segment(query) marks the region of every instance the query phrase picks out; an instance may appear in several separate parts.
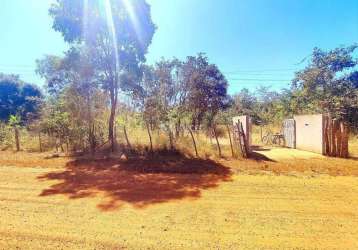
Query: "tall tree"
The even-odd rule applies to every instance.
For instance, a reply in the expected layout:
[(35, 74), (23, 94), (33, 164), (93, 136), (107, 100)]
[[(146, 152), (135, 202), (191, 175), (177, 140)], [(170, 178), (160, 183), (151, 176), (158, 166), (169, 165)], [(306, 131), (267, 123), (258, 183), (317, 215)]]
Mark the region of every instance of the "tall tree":
[(109, 93), (111, 109), (108, 125), (108, 136), (112, 146), (112, 150), (114, 150), (114, 123), (120, 87), (124, 82), (134, 83), (140, 75), (140, 65), (145, 62), (145, 55), (150, 44), (155, 31), (155, 26), (151, 20), (150, 7), (145, 0), (95, 0), (91, 1), (85, 0), (58, 0), (52, 6), (50, 10), (50, 15), (54, 18), (53, 28), (57, 31), (61, 32), (65, 41), (73, 45), (78, 44), (88, 47), (94, 62), (96, 76), (100, 79), (102, 88)]
[(187, 91), (185, 97), (185, 103), (187, 111), (192, 117), (192, 129), (199, 129), (201, 124), (206, 117), (210, 124), (213, 120), (215, 115), (222, 109), (228, 106), (229, 100), (227, 93), (228, 82), (217, 66), (208, 62), (208, 58), (204, 54), (200, 53), (196, 56), (192, 56), (187, 58), (186, 62), (183, 63), (182, 70), (183, 77), (182, 78), (184, 87)]
[(305, 112), (319, 112), (328, 113), (335, 117), (347, 120), (352, 119), (351, 114), (358, 109), (357, 72), (355, 67), (358, 63), (358, 59), (353, 57), (353, 52), (358, 48), (358, 44), (346, 47), (342, 47), (329, 51), (324, 51), (318, 48), (314, 49), (311, 60), (308, 66), (303, 70), (298, 72), (293, 82), (293, 100), (295, 109), (302, 113)]
[[(37, 72), (46, 79), (48, 92), (53, 97), (63, 103), (56, 106), (63, 106), (58, 111), (66, 112), (70, 119), (72, 133), (78, 136), (71, 136), (72, 139), (78, 139), (83, 140), (82, 131), (85, 131), (91, 151), (94, 153), (97, 141), (95, 133), (96, 122), (96, 118), (103, 118), (104, 110), (107, 104), (105, 95), (99, 90), (99, 80), (95, 75), (92, 60), (86, 47), (80, 46), (70, 48), (63, 57), (47, 56), (41, 60), (37, 60), (38, 66)], [(54, 107), (54, 103), (50, 106)]]

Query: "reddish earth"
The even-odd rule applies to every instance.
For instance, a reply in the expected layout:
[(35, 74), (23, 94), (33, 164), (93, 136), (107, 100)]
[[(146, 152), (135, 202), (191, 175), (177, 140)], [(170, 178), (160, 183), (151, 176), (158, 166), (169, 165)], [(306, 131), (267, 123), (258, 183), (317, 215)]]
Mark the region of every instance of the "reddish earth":
[(256, 152), (254, 160), (193, 160), (183, 156), (167, 157), (163, 160), (153, 159), (139, 159), (126, 161), (114, 160), (92, 160), (67, 158), (45, 159), (45, 155), (20, 153), (19, 154), (0, 152), (0, 249), (358, 249), (358, 160), (330, 159), (313, 154), (277, 149)]

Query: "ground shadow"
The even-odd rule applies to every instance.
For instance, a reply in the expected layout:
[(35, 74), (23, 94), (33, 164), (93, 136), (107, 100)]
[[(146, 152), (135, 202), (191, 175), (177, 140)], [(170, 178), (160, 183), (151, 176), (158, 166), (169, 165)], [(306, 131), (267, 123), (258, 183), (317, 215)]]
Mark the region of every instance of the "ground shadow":
[(270, 162), (276, 162), (275, 160), (271, 159), (263, 154), (256, 152), (257, 151), (253, 151), (251, 152), (250, 153), (250, 159), (252, 159), (259, 162), (263, 161)]
[(99, 209), (106, 211), (117, 209), (125, 203), (128, 203), (138, 208), (142, 208), (152, 204), (187, 198), (200, 198), (202, 190), (217, 187), (220, 182), (230, 181), (232, 173), (229, 168), (211, 160), (195, 159), (177, 153), (174, 155), (168, 155), (161, 157), (158, 155), (132, 158), (128, 160), (110, 159), (99, 159), (95, 160), (79, 159), (67, 163), (65, 171), (49, 173), (39, 177), (39, 179), (46, 180), (57, 180), (61, 182), (51, 186), (39, 195), (46, 196), (62, 194), (67, 196), (71, 199), (77, 199), (87, 197), (95, 196), (100, 193), (106, 197), (105, 201), (98, 204)]
[(253, 151), (269, 151), (272, 150), (268, 148), (264, 148), (261, 146), (255, 145), (252, 145), (251, 148)]
[(261, 146), (257, 145), (250, 146), (252, 151), (251, 151), (249, 156), (251, 157), (249, 158), (259, 162), (263, 161), (270, 162), (277, 162), (274, 160), (269, 158), (263, 154), (259, 153), (260, 152), (271, 151), (271, 149), (269, 148), (265, 148)]
[(348, 158), (348, 159), (356, 161), (358, 161), (358, 157), (356, 156), (352, 156), (351, 154)]

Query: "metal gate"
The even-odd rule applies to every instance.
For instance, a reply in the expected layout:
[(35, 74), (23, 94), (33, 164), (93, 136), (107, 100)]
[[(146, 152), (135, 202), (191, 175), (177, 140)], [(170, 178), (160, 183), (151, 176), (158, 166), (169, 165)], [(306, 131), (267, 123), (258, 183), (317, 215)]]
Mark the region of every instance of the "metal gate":
[(296, 148), (296, 127), (295, 120), (293, 119), (288, 119), (283, 121), (283, 134), (286, 148), (287, 147), (292, 148)]

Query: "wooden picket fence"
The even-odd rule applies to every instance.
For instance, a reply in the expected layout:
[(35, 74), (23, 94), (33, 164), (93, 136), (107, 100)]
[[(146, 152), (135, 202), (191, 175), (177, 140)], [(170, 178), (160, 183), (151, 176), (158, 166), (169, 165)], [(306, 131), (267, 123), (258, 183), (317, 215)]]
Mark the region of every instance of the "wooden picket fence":
[(345, 122), (334, 119), (328, 116), (324, 116), (323, 121), (323, 154), (329, 156), (333, 157), (348, 158), (349, 156), (348, 144), (349, 136), (349, 126)]

